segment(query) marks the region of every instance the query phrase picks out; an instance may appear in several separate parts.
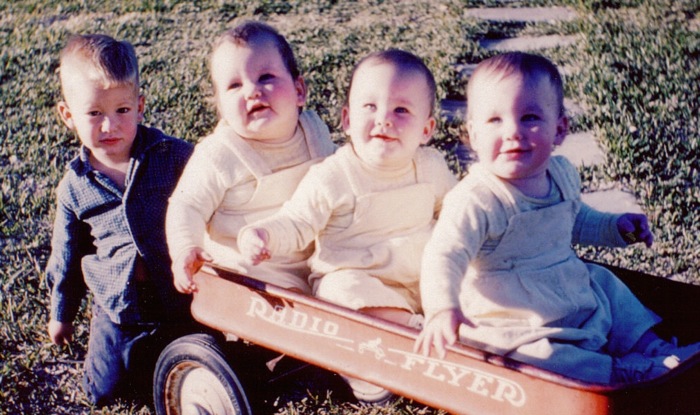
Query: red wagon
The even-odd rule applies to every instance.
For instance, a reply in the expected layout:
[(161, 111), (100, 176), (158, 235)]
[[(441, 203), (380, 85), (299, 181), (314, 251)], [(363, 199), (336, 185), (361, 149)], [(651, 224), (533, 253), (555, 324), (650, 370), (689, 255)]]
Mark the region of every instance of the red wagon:
[[(208, 266), (194, 277), (199, 290), (194, 296), (192, 312), (196, 320), (217, 331), (324, 369), (363, 379), (421, 403), (457, 414), (665, 414), (700, 414), (700, 398), (698, 394), (700, 375), (694, 358), (659, 379), (630, 386), (611, 386), (586, 383), (462, 345), (451, 346), (444, 360), (412, 352), (417, 331), (225, 270)], [(162, 352), (155, 374), (154, 391), (157, 411), (159, 415), (202, 414), (252, 414), (256, 409), (251, 398), (257, 386), (246, 381), (246, 375), (235, 368), (249, 359), (241, 348), (232, 351), (215, 336), (196, 334), (178, 339)], [(680, 283), (628, 270), (610, 267), (645, 304), (663, 317), (660, 334), (677, 336), (681, 344), (700, 341), (700, 287)]]

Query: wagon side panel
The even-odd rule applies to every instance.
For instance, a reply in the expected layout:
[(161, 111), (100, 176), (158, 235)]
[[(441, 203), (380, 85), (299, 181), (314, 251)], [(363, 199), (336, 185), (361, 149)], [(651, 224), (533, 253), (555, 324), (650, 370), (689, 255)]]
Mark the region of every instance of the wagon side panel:
[(193, 301), (192, 312), (197, 320), (221, 331), (234, 334), (252, 342), (327, 369), (363, 379), (420, 402), (458, 414), (528, 414), (557, 413), (568, 414), (607, 414), (610, 406), (608, 395), (576, 387), (568, 387), (512, 369), (504, 359), (461, 347), (451, 349), (445, 359), (426, 357), (412, 351), (417, 332), (389, 323), (385, 323), (339, 307), (273, 287), (286, 295), (280, 296), (248, 286), (232, 282), (208, 272), (201, 272), (195, 277), (199, 290)]

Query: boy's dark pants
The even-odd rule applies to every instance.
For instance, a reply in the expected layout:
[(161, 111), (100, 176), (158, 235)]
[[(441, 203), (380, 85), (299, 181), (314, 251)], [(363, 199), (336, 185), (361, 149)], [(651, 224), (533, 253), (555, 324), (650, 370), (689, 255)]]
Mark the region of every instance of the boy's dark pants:
[(179, 336), (192, 331), (192, 324), (184, 323), (188, 328), (163, 325), (118, 325), (112, 322), (104, 311), (99, 306), (93, 305), (87, 354), (85, 360), (83, 386), (90, 402), (100, 406), (108, 404), (116, 398), (131, 398), (140, 397), (147, 398), (152, 396), (152, 383), (155, 364), (160, 353), (167, 344)]

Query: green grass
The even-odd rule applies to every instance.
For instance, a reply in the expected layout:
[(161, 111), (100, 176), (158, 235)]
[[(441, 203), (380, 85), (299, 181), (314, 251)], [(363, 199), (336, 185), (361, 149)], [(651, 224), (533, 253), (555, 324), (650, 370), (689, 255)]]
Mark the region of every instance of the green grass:
[[(48, 299), (43, 271), (49, 253), (54, 189), (78, 143), (58, 122), (54, 106), (60, 95), (56, 71), (58, 53), (70, 33), (102, 32), (133, 42), (139, 55), (147, 106), (146, 123), (193, 142), (213, 129), (215, 115), (207, 101), (211, 94), (206, 65), (210, 42), (224, 29), (244, 17), (268, 21), (286, 35), (294, 47), (310, 88), (308, 107), (317, 110), (332, 129), (337, 140), (342, 140), (337, 118), (350, 70), (357, 58), (376, 49), (391, 47), (407, 48), (425, 58), (438, 80), (440, 98), (462, 98), (462, 83), (455, 64), (476, 62), (490, 54), (478, 48), (478, 39), (523, 34), (582, 34), (582, 43), (541, 52), (559, 64), (576, 69), (567, 79), (567, 95), (588, 109), (585, 114), (573, 120), (574, 130), (593, 129), (607, 153), (605, 166), (581, 169), (585, 187), (593, 188), (606, 181), (617, 181), (633, 191), (651, 219), (657, 239), (653, 249), (633, 247), (622, 250), (579, 248), (585, 257), (698, 283), (700, 258), (700, 99), (700, 35), (697, 0), (542, 0), (507, 2), (513, 6), (567, 5), (577, 10), (582, 18), (571, 23), (499, 24), (463, 19), (463, 8), (500, 3), (496, 1), (455, 0), (371, 1), (344, 2), (334, 0), (217, 2), (141, 1), (23, 1), (0, 3), (0, 95), (2, 102), (0, 164), (0, 259), (3, 266), (0, 277), (0, 413), (73, 413), (148, 414), (149, 407), (128, 402), (101, 410), (87, 407), (78, 386), (79, 363), (84, 353), (87, 334), (86, 317), (80, 316), (76, 343), (70, 348), (49, 347), (45, 329)], [(282, 410), (290, 414), (323, 413), (367, 413), (345, 404), (312, 397)], [(458, 142), (459, 126), (443, 122), (435, 141), (457, 172), (453, 146)], [(421, 406), (400, 405), (383, 413), (422, 413)]]

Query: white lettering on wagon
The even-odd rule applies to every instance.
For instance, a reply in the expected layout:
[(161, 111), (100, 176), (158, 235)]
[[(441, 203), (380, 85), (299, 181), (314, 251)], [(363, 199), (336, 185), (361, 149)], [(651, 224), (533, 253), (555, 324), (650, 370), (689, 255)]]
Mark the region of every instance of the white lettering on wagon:
[(255, 318), (259, 318), (277, 326), (309, 334), (332, 338), (339, 341), (348, 342), (354, 341), (338, 336), (339, 330), (339, 325), (335, 322), (323, 319), (289, 307), (281, 306), (271, 306), (268, 302), (261, 298), (251, 297), (251, 301), (246, 315)]
[(507, 402), (516, 407), (520, 407), (524, 405), (527, 399), (524, 389), (516, 382), (484, 371), (453, 363), (395, 349), (388, 350), (403, 356), (404, 360), (399, 366), (408, 371), (420, 371), (423, 376), (458, 387), (464, 387), (470, 392), (502, 402)]
[(250, 302), (246, 316), (259, 319), (287, 330), (292, 330), (307, 334), (329, 338), (336, 341), (336, 346), (362, 355), (366, 353), (382, 364), (396, 366), (424, 377), (456, 387), (465, 389), (469, 392), (500, 402), (505, 402), (515, 407), (522, 407), (527, 401), (525, 390), (515, 381), (478, 369), (393, 348), (383, 348), (381, 336), (356, 343), (353, 339), (338, 336), (342, 328), (337, 323), (284, 305), (273, 306), (266, 300), (256, 297), (250, 297)]

